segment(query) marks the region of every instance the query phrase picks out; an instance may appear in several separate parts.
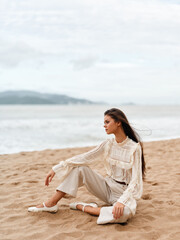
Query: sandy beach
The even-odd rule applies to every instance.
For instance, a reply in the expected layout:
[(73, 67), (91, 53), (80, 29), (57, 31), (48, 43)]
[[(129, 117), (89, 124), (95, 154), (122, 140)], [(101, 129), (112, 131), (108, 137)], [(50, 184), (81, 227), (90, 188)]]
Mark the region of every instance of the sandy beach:
[[(49, 240), (64, 239), (84, 239), (88, 240), (103, 239), (110, 239), (114, 240), (118, 239), (149, 240), (180, 240), (180, 190), (179, 186), (180, 180), (180, 171), (179, 167), (180, 153), (180, 139), (151, 142), (144, 143), (144, 150), (147, 170), (146, 177), (144, 184), (144, 190), (142, 198), (138, 201), (138, 205), (136, 215), (125, 224), (117, 224), (97, 225), (96, 221), (97, 217), (86, 214), (82, 212), (69, 209), (69, 203), (78, 200), (87, 202), (96, 201), (100, 207), (105, 204), (93, 196), (83, 187), (80, 188), (76, 199), (69, 196), (61, 200), (58, 204), (59, 210), (56, 214), (46, 213), (30, 213), (27, 211), (28, 207), (36, 205), (44, 201), (52, 195), (59, 184), (58, 180), (56, 176), (47, 188), (44, 184), (45, 178), (50, 169), (60, 161), (92, 149), (92, 147), (75, 148), (27, 152), (23, 152), (16, 154), (0, 155), (0, 168), (1, 172), (0, 179), (0, 217), (0, 239), (5, 240), (21, 240), (45, 239)], [(102, 163), (90, 166), (104, 176), (105, 172)]]

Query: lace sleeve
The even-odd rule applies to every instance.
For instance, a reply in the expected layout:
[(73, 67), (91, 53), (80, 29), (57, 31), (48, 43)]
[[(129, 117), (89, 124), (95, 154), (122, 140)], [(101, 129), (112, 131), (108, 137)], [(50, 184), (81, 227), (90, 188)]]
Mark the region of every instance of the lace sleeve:
[(125, 190), (121, 196), (118, 200), (118, 202), (123, 203), (124, 205), (132, 198), (134, 198), (136, 200), (140, 199), (142, 195), (143, 189), (142, 171), (142, 167), (141, 154), (142, 156), (141, 147), (139, 143), (138, 146), (136, 150), (133, 155), (134, 157), (134, 162), (132, 168), (132, 177), (130, 182), (126, 190)]
[(71, 158), (67, 159), (64, 161), (62, 161), (58, 164), (52, 167), (53, 171), (56, 173), (57, 173), (59, 169), (68, 167), (69, 166), (86, 165), (87, 165), (92, 162), (100, 160), (104, 158), (105, 149), (107, 144), (109, 140), (108, 139), (104, 141), (99, 145), (93, 149), (89, 151), (79, 155), (77, 155)]

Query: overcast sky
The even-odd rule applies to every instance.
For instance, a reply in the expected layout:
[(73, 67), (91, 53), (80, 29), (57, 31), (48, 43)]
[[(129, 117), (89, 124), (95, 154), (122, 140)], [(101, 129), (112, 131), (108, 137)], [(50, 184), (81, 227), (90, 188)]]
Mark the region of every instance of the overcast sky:
[(0, 0), (0, 91), (11, 90), (34, 90), (44, 92), (58, 93), (80, 98), (85, 98), (96, 101), (105, 101), (111, 103), (122, 103), (131, 102), (143, 104), (180, 104), (180, 1), (168, 0), (64, 0)]

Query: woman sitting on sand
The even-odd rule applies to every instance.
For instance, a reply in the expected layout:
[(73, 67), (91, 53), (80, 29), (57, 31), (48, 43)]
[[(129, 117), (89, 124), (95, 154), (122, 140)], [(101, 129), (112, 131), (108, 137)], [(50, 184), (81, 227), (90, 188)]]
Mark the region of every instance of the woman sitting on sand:
[[(104, 113), (104, 126), (107, 134), (114, 134), (115, 138), (105, 140), (98, 146), (92, 150), (60, 162), (59, 164), (54, 166), (47, 176), (45, 182), (47, 187), (55, 175), (55, 173), (62, 183), (56, 188), (56, 193), (48, 200), (44, 203), (27, 209), (31, 212), (42, 212), (40, 211), (55, 212), (59, 211), (58, 210), (57, 202), (67, 194), (75, 197), (80, 186), (85, 185), (88, 191), (109, 205), (104, 207), (99, 207), (94, 203), (75, 202), (70, 204), (70, 209), (77, 209), (90, 214), (99, 216), (97, 220), (97, 224), (114, 223), (123, 223), (135, 215), (137, 204), (136, 200), (141, 198), (143, 190), (143, 180), (145, 173), (145, 164), (142, 143), (140, 143), (138, 135), (131, 127), (124, 113), (120, 110), (116, 108), (112, 108)], [(105, 178), (88, 167), (88, 163), (97, 162), (102, 161), (106, 169), (107, 175)]]

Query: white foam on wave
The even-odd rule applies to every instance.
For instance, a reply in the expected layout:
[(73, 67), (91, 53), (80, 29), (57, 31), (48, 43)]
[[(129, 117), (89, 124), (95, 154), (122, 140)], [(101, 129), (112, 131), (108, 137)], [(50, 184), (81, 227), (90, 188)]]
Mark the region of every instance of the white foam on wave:
[[(12, 106), (8, 112), (8, 107), (0, 117), (0, 139), (1, 143), (0, 148), (0, 154), (17, 153), (15, 152), (65, 148), (74, 147), (93, 146), (99, 144), (105, 139), (112, 136), (107, 136), (103, 127), (103, 116), (99, 114), (99, 107), (89, 108), (87, 105), (87, 108), (78, 106), (78, 109), (72, 111), (72, 107), (64, 106), (64, 111), (61, 105), (61, 115), (57, 116), (58, 107), (47, 107), (39, 108), (31, 106), (31, 108), (27, 108), (19, 106), (16, 110), (16, 115), (13, 107)], [(173, 113), (172, 108), (167, 108), (165, 112), (156, 115), (153, 111), (157, 112), (157, 106), (155, 109), (146, 107), (149, 115), (143, 113), (138, 106), (127, 108), (128, 114), (128, 118), (133, 127), (137, 130), (144, 142), (161, 140), (166, 139), (179, 138), (180, 134), (180, 128), (179, 124), (180, 120), (180, 114), (177, 113), (177, 108), (175, 108)]]

